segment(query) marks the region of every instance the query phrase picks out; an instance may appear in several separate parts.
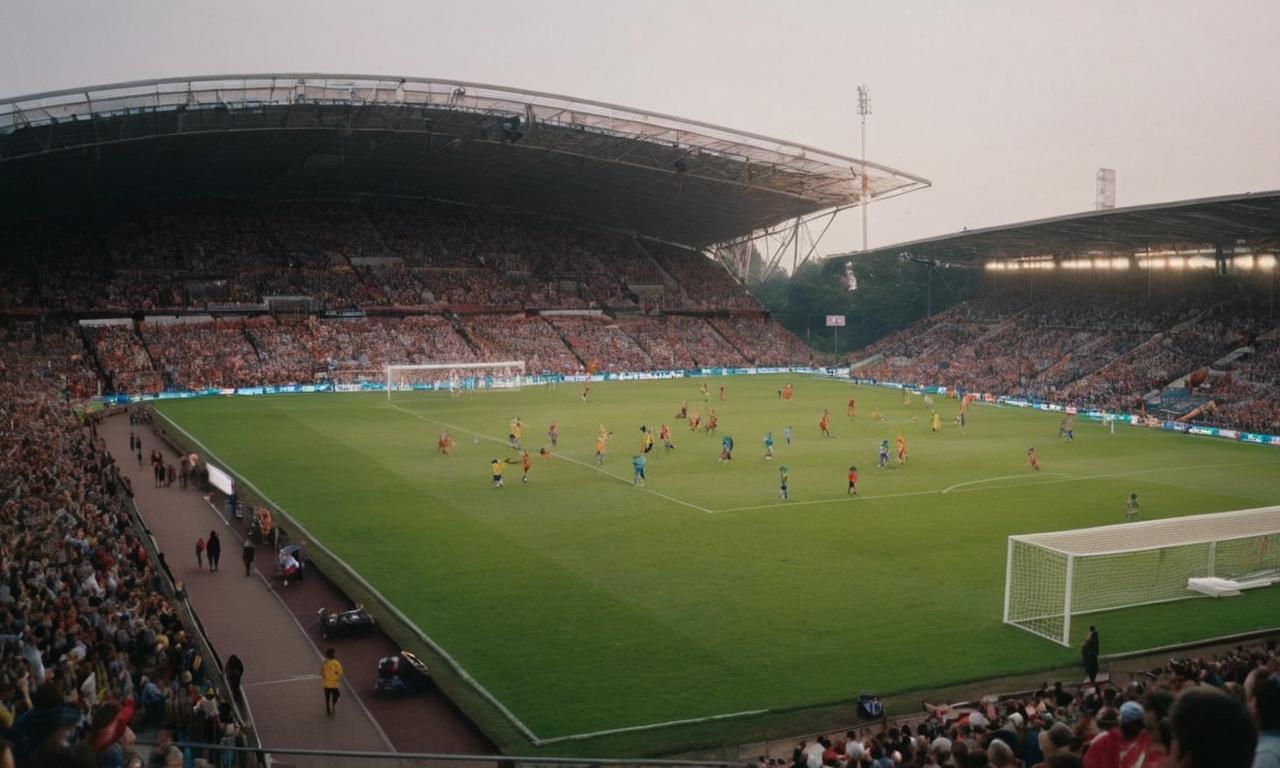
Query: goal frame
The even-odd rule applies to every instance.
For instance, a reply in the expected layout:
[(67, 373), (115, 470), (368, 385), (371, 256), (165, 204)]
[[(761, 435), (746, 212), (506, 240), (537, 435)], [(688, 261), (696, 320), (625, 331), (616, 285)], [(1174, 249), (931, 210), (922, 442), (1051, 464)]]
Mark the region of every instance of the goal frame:
[(508, 360), (489, 362), (451, 362), (424, 364), (387, 364), (385, 368), (385, 387), (387, 399), (390, 400), (395, 388), (393, 384), (393, 376), (398, 372), (417, 370), (421, 371), (456, 370), (481, 370), (486, 369), (509, 368), (515, 369), (517, 382), (526, 376), (526, 363), (522, 360)]
[[(1185, 576), (1234, 578), (1250, 572), (1239, 560), (1239, 547), (1243, 544), (1246, 552), (1255, 542), (1259, 549), (1257, 568), (1262, 569), (1264, 557), (1273, 569), (1280, 563), (1280, 553), (1267, 551), (1266, 543), (1280, 544), (1280, 505), (1072, 530), (1008, 536), (1002, 622), (1070, 648), (1072, 617), (1206, 596), (1186, 588)], [(1105, 558), (1163, 556), (1168, 553), (1184, 557), (1184, 569), (1157, 586), (1159, 590), (1139, 599), (1099, 600), (1096, 604), (1081, 606), (1076, 602), (1077, 581), (1082, 564), (1086, 568)], [(1061, 594), (1039, 596), (1051, 607), (1041, 612), (1018, 610), (1016, 592), (1027, 592), (1025, 583), (1014, 589), (1019, 576), (1031, 581), (1033, 590), (1038, 576), (1061, 590)], [(1020, 574), (1016, 565), (1021, 547), (1026, 566), (1034, 566), (1032, 574)], [(1061, 620), (1061, 631), (1055, 626)]]

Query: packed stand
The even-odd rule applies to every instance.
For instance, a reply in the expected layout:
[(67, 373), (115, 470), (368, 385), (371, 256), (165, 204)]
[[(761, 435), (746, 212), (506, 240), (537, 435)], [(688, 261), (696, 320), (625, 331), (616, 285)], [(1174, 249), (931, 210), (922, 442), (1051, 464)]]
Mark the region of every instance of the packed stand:
[(653, 369), (656, 365), (642, 346), (609, 318), (564, 317), (549, 317), (552, 325), (560, 332), (580, 358), (588, 362), (588, 366), (594, 370), (609, 372), (640, 371)]
[(1207, 392), (1215, 404), (1215, 408), (1196, 420), (1213, 424), (1236, 427), (1247, 430), (1275, 434), (1280, 431), (1280, 391), (1275, 384), (1280, 378), (1280, 340), (1272, 339), (1255, 343), (1250, 354), (1232, 364), (1229, 370), (1218, 376)]
[(35, 321), (11, 321), (0, 334), (0, 346), (2, 350), (5, 372), (11, 365), (22, 366), (29, 378), (39, 379), (45, 391), (61, 393), (66, 401), (80, 401), (99, 394), (102, 382), (87, 357), (85, 345), (77, 329), (67, 325), (46, 325)]
[[(1259, 298), (1233, 295), (1226, 298), (1192, 290), (1184, 295), (1165, 297), (1153, 308), (1139, 289), (1121, 290), (1114, 295), (1095, 295), (1095, 285), (1046, 291), (1034, 300), (1022, 294), (984, 296), (959, 304), (944, 312), (886, 336), (855, 355), (855, 360), (875, 360), (856, 369), (858, 376), (914, 384), (958, 387), (1004, 395), (1018, 395), (1101, 408), (1141, 408), (1144, 396), (1225, 356), (1268, 325), (1268, 309)], [(1263, 405), (1256, 420), (1270, 420), (1270, 411)], [(1234, 416), (1248, 409), (1240, 407), (1219, 412)]]
[(1280, 660), (1273, 642), (1239, 647), (1221, 656), (1171, 660), (1169, 664), (1138, 676), (1122, 688), (1105, 683), (1069, 690), (1060, 683), (1046, 684), (1024, 696), (983, 698), (980, 702), (951, 706), (925, 705), (926, 716), (886, 727), (858, 730), (798, 743), (789, 759), (761, 757), (754, 768), (883, 768), (901, 767), (996, 768), (1156, 768), (1163, 765), (1184, 768), (1274, 768), (1280, 764)]
[(142, 334), (148, 349), (163, 373), (167, 384), (171, 389), (194, 390), (256, 386), (262, 383), (258, 354), (244, 333), (243, 324), (239, 319), (192, 322), (164, 323), (149, 322), (144, 324)]
[(553, 326), (540, 317), (528, 317), (521, 315), (477, 315), (465, 318), (463, 327), (488, 360), (524, 360), (528, 372), (576, 373), (584, 369), (584, 364), (573, 353)]
[(678, 282), (683, 292), (683, 298), (668, 304), (668, 308), (705, 309), (735, 309), (758, 310), (760, 306), (758, 300), (743, 288), (723, 265), (700, 254), (681, 248), (654, 243), (646, 243), (643, 247), (664, 270)]
[(116, 392), (146, 394), (160, 392), (163, 388), (161, 376), (154, 366), (146, 348), (130, 323), (122, 324), (87, 326), (84, 332), (92, 338), (94, 351), (100, 368), (108, 378), (112, 389)]
[(216, 744), (233, 717), (212, 692), (209, 665), (162, 591), (163, 582), (137, 534), (126, 499), (129, 486), (102, 442), (76, 418), (51, 383), (49, 369), (17, 347), (5, 345), (3, 363), (7, 374), (0, 381), (0, 567), (5, 572), (0, 587), (0, 731), (18, 766), (125, 765), (137, 757), (132, 728), (166, 727), (183, 739)]
[(710, 321), (722, 335), (744, 354), (751, 363), (760, 366), (785, 366), (795, 364), (808, 364), (811, 353), (799, 339), (780, 325), (763, 316), (757, 317), (734, 316), (712, 318)]
[(694, 356), (675, 333), (674, 316), (669, 316), (666, 320), (644, 319), (628, 321), (622, 327), (639, 345), (646, 352), (656, 368), (687, 369), (695, 368), (696, 362)]
[(747, 361), (734, 345), (727, 340), (704, 317), (685, 315), (667, 315), (665, 319), (671, 329), (671, 333), (693, 356), (699, 367), (742, 367), (747, 365)]
[(6, 273), (1, 297), (7, 306), (123, 311), (209, 308), (224, 304), (259, 305), (269, 296), (307, 296), (326, 309), (387, 306), (419, 306), (522, 310), (528, 308), (612, 308), (656, 312), (663, 308), (759, 309), (757, 301), (719, 264), (699, 253), (611, 232), (589, 230), (535, 216), (497, 213), (441, 204), (392, 205), (307, 201), (263, 203), (204, 200), (168, 203), (112, 212), (100, 221), (50, 221), (15, 234), (0, 269)]

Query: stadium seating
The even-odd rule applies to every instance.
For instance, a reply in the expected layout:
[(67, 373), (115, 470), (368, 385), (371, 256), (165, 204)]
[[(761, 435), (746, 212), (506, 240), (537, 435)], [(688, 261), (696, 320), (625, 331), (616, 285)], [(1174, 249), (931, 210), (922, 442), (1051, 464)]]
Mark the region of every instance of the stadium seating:
[[(168, 388), (230, 387), (377, 377), (384, 364), (520, 357), (534, 370), (573, 373), (593, 364), (602, 370), (749, 365), (773, 366), (808, 362), (812, 353), (793, 335), (759, 312), (759, 304), (720, 264), (687, 250), (616, 233), (584, 230), (552, 220), (445, 205), (303, 201), (251, 205), (235, 201), (206, 200), (165, 204), (119, 213), (103, 221), (62, 220), (17, 232), (3, 262), (0, 301), (9, 312), (98, 312), (129, 321), (135, 313), (207, 313), (217, 321), (163, 327), (155, 322), (91, 327), (84, 331), (86, 358), (95, 363), (105, 389), (144, 395)], [(1216, 293), (1202, 286), (1157, 295), (1137, 281), (1108, 286), (1062, 281), (1038, 292), (1004, 291), (977, 297), (891, 334), (855, 354), (861, 376), (917, 384), (934, 384), (1109, 408), (1139, 408), (1143, 398), (1198, 370), (1206, 372), (1193, 398), (1174, 398), (1184, 410), (1212, 402), (1197, 418), (1210, 423), (1275, 430), (1277, 398), (1264, 384), (1276, 378), (1277, 360), (1265, 350), (1219, 371), (1211, 365), (1275, 326), (1270, 305), (1255, 295)], [(606, 319), (528, 318), (526, 312), (579, 309), (603, 310)], [(92, 366), (73, 386), (99, 386)], [(397, 316), (333, 318), (382, 312)]]
[[(1087, 765), (1161, 765), (1179, 726), (1170, 720), (1173, 707), (1189, 705), (1179, 701), (1179, 694), (1188, 690), (1219, 697), (1237, 716), (1232, 721), (1218, 710), (1215, 733), (1205, 737), (1200, 747), (1210, 749), (1210, 758), (1251, 754), (1258, 737), (1245, 709), (1246, 698), (1267, 709), (1266, 717), (1280, 716), (1274, 709), (1280, 697), (1256, 693), (1260, 686), (1280, 686), (1272, 672), (1280, 662), (1274, 641), (1240, 645), (1222, 654), (1174, 660), (1155, 668), (1129, 671), (1130, 681), (1118, 681), (1115, 667), (1106, 683), (1100, 676), (1098, 686), (1043, 683), (1035, 690), (1012, 695), (990, 695), (949, 706), (924, 703), (924, 714), (862, 729), (799, 742), (786, 762), (761, 756), (755, 768), (766, 768), (783, 763), (796, 767), (860, 768), (884, 756), (892, 765), (915, 766), (1029, 766), (1046, 764), (1046, 758), (1059, 755), (1053, 765)], [(1118, 744), (1126, 754), (1126, 763), (1113, 760)]]
[[(889, 335), (851, 356), (872, 363), (859, 367), (858, 376), (911, 384), (959, 387), (1002, 395), (1018, 395), (1082, 406), (1127, 410), (1143, 408), (1143, 399), (1196, 370), (1204, 369), (1248, 343), (1249, 339), (1276, 326), (1267, 306), (1255, 297), (1239, 295), (1212, 298), (1195, 294), (1175, 297), (1150, 310), (1138, 296), (1127, 293), (1097, 296), (1063, 291), (1032, 300), (1023, 294), (987, 296), (960, 303), (946, 311)], [(1277, 396), (1264, 386), (1239, 386), (1228, 396), (1229, 385), (1218, 384), (1222, 400), (1218, 412), (1206, 415), (1206, 421), (1265, 430), (1280, 429), (1276, 414)], [(1248, 359), (1241, 370), (1250, 382), (1275, 381), (1280, 369), (1265, 351)]]
[[(17, 323), (9, 328), (0, 356), (0, 398), (8, 417), (0, 421), (0, 527), (5, 577), (0, 583), (0, 686), (4, 691), (0, 732), (13, 746), (18, 766), (117, 764), (131, 744), (131, 733), (96, 757), (84, 747), (89, 737), (74, 728), (69, 745), (56, 745), (49, 738), (60, 725), (96, 722), (136, 703), (138, 714), (133, 722), (136, 727), (173, 723), (182, 739), (204, 740), (207, 730), (198, 726), (191, 702), (200, 699), (209, 679), (193, 635), (162, 590), (161, 574), (144, 546), (127, 500), (128, 484), (113, 458), (62, 402), (63, 385), (74, 397), (95, 389), (95, 379), (82, 358), (83, 344), (68, 327), (45, 333)], [(111, 348), (123, 334), (109, 331), (103, 348)], [(137, 344), (121, 344), (123, 358), (135, 353)]]

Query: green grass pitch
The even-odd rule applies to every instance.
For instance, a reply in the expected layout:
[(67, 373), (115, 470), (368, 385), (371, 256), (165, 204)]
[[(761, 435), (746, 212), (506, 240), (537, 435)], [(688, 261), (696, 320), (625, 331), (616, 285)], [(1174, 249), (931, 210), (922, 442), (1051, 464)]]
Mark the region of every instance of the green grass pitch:
[[(956, 401), (936, 398), (944, 429), (932, 435), (921, 397), (904, 407), (900, 393), (810, 377), (707, 378), (721, 427), (737, 444), (731, 464), (718, 461), (719, 439), (692, 432), (673, 417), (683, 399), (701, 409), (700, 379), (595, 384), (585, 404), (578, 384), (453, 398), (428, 393), (315, 395), (164, 401), (157, 407), (296, 517), (451, 653), (476, 679), (542, 738), (849, 699), (865, 688), (886, 694), (1071, 664), (1076, 653), (1001, 623), (1007, 535), (1121, 522), (1127, 494), (1139, 493), (1144, 519), (1261, 506), (1280, 502), (1280, 452), (1270, 448), (1121, 426), (1113, 436), (1099, 424), (1080, 421), (1073, 444), (1057, 439), (1057, 415), (975, 404), (964, 431), (952, 425)], [(1280, 611), (1280, 587), (1229, 600), (1191, 600), (1097, 616), (1107, 654), (1273, 626)], [(518, 415), (527, 426), (524, 442), (536, 455), (529, 484), (521, 485), (519, 466), (505, 465), (506, 487), (491, 487), (489, 461), (515, 455), (505, 446), (509, 420)], [(649, 454), (647, 489), (632, 486), (630, 460), (640, 447), (640, 425), (671, 424), (678, 449)], [(909, 442), (909, 464), (876, 469), (876, 446), (900, 429)], [(552, 418), (561, 426), (558, 456), (547, 462), (536, 457)], [(594, 438), (602, 424), (613, 432), (604, 468), (593, 468)], [(457, 442), (452, 458), (436, 455), (435, 439), (450, 424)], [(790, 467), (790, 502), (778, 500), (779, 464)], [(832, 410), (834, 439), (820, 436), (817, 425), (824, 406)], [(854, 463), (861, 475), (857, 498), (846, 496), (846, 471)], [(1043, 471), (1033, 475), (1025, 462), (1027, 447), (1037, 447)], [(763, 459), (764, 432), (774, 434), (776, 459)], [(796, 386), (790, 403), (776, 395), (785, 380)], [(845, 416), (849, 394), (857, 398), (858, 418)], [(792, 446), (782, 439), (786, 425), (795, 429)]]

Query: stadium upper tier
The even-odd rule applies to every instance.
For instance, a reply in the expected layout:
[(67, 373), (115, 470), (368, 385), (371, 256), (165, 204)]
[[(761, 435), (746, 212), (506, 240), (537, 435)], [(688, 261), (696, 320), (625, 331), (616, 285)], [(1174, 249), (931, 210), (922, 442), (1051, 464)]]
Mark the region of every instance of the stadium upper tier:
[(0, 252), (0, 308), (70, 312), (160, 310), (254, 311), (289, 301), (297, 312), (397, 306), (463, 312), (601, 308), (628, 314), (677, 309), (760, 311), (760, 305), (721, 264), (692, 250), (606, 231), (571, 226), (541, 216), (505, 214), (470, 207), (399, 200), (259, 202), (205, 199), (190, 201), (167, 201), (78, 215), (25, 221), (11, 229)]
[(1143, 262), (1143, 253), (1168, 251), (1207, 257), (1211, 265), (1217, 249), (1229, 256), (1236, 249), (1275, 251), (1280, 248), (1280, 191), (1268, 191), (1080, 213), (971, 230), (891, 245), (866, 251), (833, 255), (828, 258), (884, 254), (903, 255), (942, 262), (1005, 262), (1016, 266), (1020, 260), (1073, 261), (1082, 256), (1121, 256)]
[(31, 212), (118, 199), (205, 196), (299, 197), (367, 195), (427, 198), (546, 214), (694, 247), (726, 241), (789, 219), (855, 203), (865, 191), (874, 199), (929, 186), (926, 179), (874, 163), (711, 124), (546, 93), (455, 81), (354, 75), (280, 74), (161, 79), (49, 92), (0, 101), (0, 205), (10, 211)]

